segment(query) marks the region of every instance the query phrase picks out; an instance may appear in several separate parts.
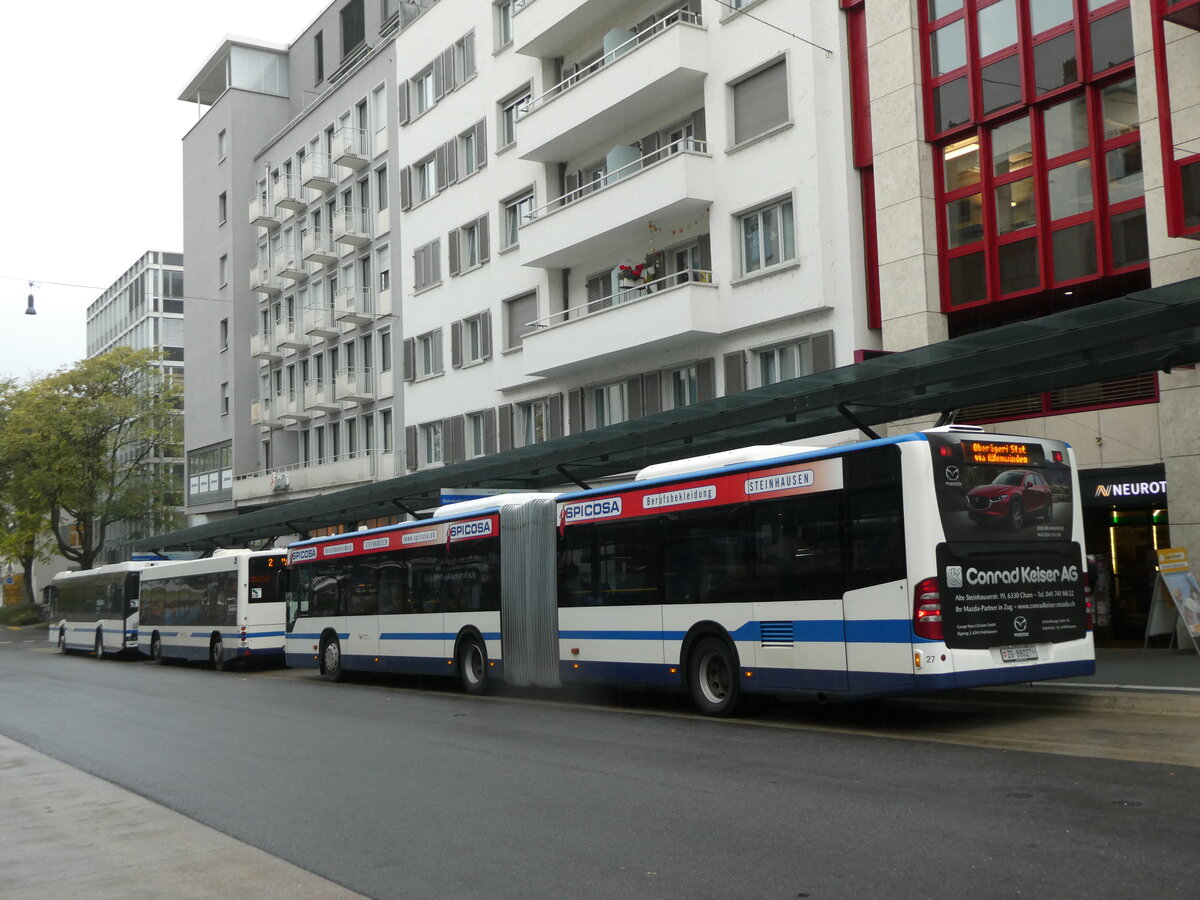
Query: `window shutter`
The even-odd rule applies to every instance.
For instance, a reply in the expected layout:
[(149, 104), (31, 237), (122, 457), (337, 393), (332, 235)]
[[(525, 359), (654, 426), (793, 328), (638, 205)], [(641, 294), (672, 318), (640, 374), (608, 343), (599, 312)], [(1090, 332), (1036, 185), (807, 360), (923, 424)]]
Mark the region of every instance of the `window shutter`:
[(400, 201), (402, 210), (408, 210), (412, 207), (411, 196), (411, 167), (406, 166), (400, 170), (399, 175)]
[(481, 168), (485, 166), (487, 161), (486, 144), (486, 119), (481, 119), (476, 124), (475, 128), (476, 142), (476, 168)]
[(478, 237), (479, 257), (481, 264), (486, 262), (490, 259), (489, 240), (489, 215), (486, 214), (477, 220), (478, 230)]
[(628, 410), (630, 419), (639, 418), (644, 415), (644, 407), (642, 387), (642, 379), (640, 375), (631, 378), (626, 381), (626, 387)]
[(453, 277), (459, 275), (459, 249), (458, 230), (449, 232), (448, 237), (449, 275)]
[(697, 386), (698, 402), (714, 399), (715, 395), (714, 364), (713, 359), (704, 359), (697, 362)]
[(443, 344), (442, 330), (439, 328), (434, 331), (432, 336), (434, 353), (433, 368), (433, 372), (440, 375), (443, 371), (443, 359), (442, 342)]
[(448, 167), (447, 160), (446, 145), (440, 145), (434, 152), (436, 175), (437, 191), (441, 192), (445, 190), (448, 184)]
[(811, 339), (813, 371), (820, 372), (833, 368), (834, 363), (832, 346), (833, 338), (832, 331), (813, 335)]
[(443, 434), (443, 460), (448, 463), (461, 462), (465, 457), (465, 432), (464, 417), (460, 415), (444, 419), (442, 424)]
[(455, 321), (450, 324), (451, 344), (451, 363), (453, 368), (461, 368), (463, 362), (462, 355), (462, 327), (463, 323), (460, 321)]
[(784, 59), (734, 85), (733, 90), (734, 122), (734, 143), (739, 144), (764, 132), (788, 120), (788, 97), (786, 65)]
[(415, 341), (412, 337), (403, 340), (403, 377), (406, 382), (410, 382), (415, 380)]
[(695, 140), (707, 142), (706, 123), (706, 116), (705, 109), (702, 107), (693, 114), (693, 128)]
[(486, 360), (491, 358), (492, 352), (492, 324), (490, 311), (485, 311), (480, 316), (481, 346), (481, 358)]
[(405, 465), (408, 470), (415, 470), (418, 464), (417, 443), (417, 426), (410, 425), (405, 427)]
[(448, 184), (453, 184), (457, 182), (458, 178), (458, 162), (457, 139), (453, 139), (445, 144), (446, 180)]
[(475, 54), (475, 36), (473, 30), (464, 37), (464, 80), (468, 79), (475, 74), (476, 69)]
[(431, 268), (431, 276), (430, 283), (433, 284), (441, 281), (440, 271), (440, 239), (433, 241), (430, 247), (431, 261), (430, 270)]
[(409, 119), (409, 82), (406, 80), (401, 80), (398, 85), (398, 124), (403, 125), (408, 123)]
[(484, 454), (494, 454), (497, 449), (497, 414), (495, 409), (488, 409), (483, 412), (484, 440)]
[(504, 404), (497, 409), (496, 415), (499, 450), (502, 452), (513, 449), (512, 404)]
[(560, 393), (555, 393), (548, 398), (549, 420), (549, 435), (550, 439), (555, 439), (563, 436), (563, 421), (562, 398)]
[(643, 414), (650, 415), (661, 411), (661, 374), (657, 371), (642, 374)]
[(700, 235), (698, 239), (700, 268), (704, 271), (711, 272), (712, 268), (711, 249), (711, 240), (709, 232)]
[(434, 60), (433, 65), (433, 72), (434, 94), (435, 100), (439, 100), (445, 95), (445, 50), (443, 53), (438, 55)]
[(745, 390), (745, 359), (744, 352), (739, 350), (724, 355), (725, 385), (725, 395), (737, 393)]
[(572, 435), (584, 431), (583, 414), (584, 391), (581, 389), (568, 392), (568, 427)]
[(567, 173), (564, 177), (564, 189), (563, 193), (564, 197), (564, 203), (571, 202), (577, 198), (576, 193), (578, 191), (580, 183), (580, 174), (577, 170), (576, 172)]
[(451, 93), (458, 85), (455, 63), (455, 49), (452, 45), (451, 47), (442, 52), (443, 86), (443, 93)]
[(660, 136), (657, 131), (648, 135), (641, 140), (642, 166), (645, 167), (658, 160), (659, 156), (657, 152), (660, 147)]

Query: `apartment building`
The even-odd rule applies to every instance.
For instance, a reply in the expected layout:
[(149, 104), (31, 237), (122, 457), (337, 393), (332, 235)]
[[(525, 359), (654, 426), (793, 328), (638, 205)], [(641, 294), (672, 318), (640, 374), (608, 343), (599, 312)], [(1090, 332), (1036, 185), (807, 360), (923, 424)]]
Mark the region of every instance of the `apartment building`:
[[(184, 384), (184, 323), (185, 309), (183, 255), (177, 252), (147, 251), (89, 306), (86, 312), (86, 353), (89, 358), (101, 355), (121, 346), (155, 351), (158, 358), (156, 365), (162, 378)], [(182, 519), (182, 509), (172, 513), (119, 522), (110, 526), (103, 553), (104, 562), (129, 560), (131, 541), (178, 527)], [(184, 460), (175, 454), (176, 448), (164, 446), (159, 448), (163, 454), (147, 461), (166, 473), (179, 498), (183, 496)]]
[(771, 27), (712, 2), (470, 3), (453, 0), (420, 5), (355, 0), (333, 4), (288, 47), (229, 38), (205, 64), (181, 97), (207, 108), (184, 142), (189, 288), (208, 300), (204, 315), (189, 321), (188, 355), (206, 362), (188, 389), (196, 398), (187, 429), (190, 511), (198, 520), (553, 438), (852, 361), (856, 351), (879, 346), (867, 325), (857, 176), (850, 159), (849, 77), (838, 61), (845, 38), (840, 10), (780, 4)]
[[(731, 0), (423, 0), (336, 0), (289, 46), (229, 39), (182, 94), (207, 109), (185, 140), (188, 290), (216, 300), (188, 325), (187, 356), (205, 361), (189, 381), (189, 476), (206, 459), (215, 467), (187, 504), (198, 520), (628, 421), (886, 352), (909, 349), (1200, 275), (1200, 0)], [(1200, 538), (1197, 375), (1164, 363), (1163, 370), (1089, 385), (965, 410), (959, 418), (1072, 441), (1084, 466), (1088, 544), (1106, 555), (1115, 587), (1103, 634), (1132, 641), (1146, 622), (1154, 547)]]

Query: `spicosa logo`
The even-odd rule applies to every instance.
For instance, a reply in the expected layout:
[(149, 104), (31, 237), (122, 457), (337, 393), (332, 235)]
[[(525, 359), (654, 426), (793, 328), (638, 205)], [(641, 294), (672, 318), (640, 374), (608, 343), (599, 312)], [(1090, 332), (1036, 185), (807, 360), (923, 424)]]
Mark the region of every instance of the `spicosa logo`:
[(948, 587), (953, 588), (961, 588), (963, 585), (963, 571), (961, 566), (947, 566), (946, 571), (946, 582)]
[(619, 517), (622, 513), (622, 497), (612, 497), (565, 504), (562, 508), (561, 514), (563, 523), (614, 517)]
[(448, 540), (453, 541), (486, 536), (493, 534), (492, 520), (488, 519), (453, 524), (449, 527)]
[(318, 554), (317, 548), (313, 547), (302, 548), (291, 551), (290, 558), (290, 562), (298, 562), (316, 559)]

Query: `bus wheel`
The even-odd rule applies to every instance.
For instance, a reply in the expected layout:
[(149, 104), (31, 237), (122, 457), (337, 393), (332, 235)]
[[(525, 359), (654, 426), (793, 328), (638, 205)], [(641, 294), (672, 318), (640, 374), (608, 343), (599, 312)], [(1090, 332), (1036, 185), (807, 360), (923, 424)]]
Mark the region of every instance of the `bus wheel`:
[(102, 632), (99, 630), (96, 634), (95, 643), (95, 657), (98, 661), (104, 659), (104, 649)]
[(707, 716), (726, 717), (733, 715), (739, 702), (739, 693), (738, 673), (732, 651), (726, 642), (716, 637), (705, 637), (696, 644), (690, 656), (688, 672), (691, 695), (697, 711)]
[(227, 665), (224, 656), (223, 640), (219, 632), (212, 636), (210, 643), (210, 653), (209, 658), (213, 668), (218, 671), (223, 671)]
[(58, 652), (63, 655), (66, 655), (67, 651), (65, 635), (65, 629), (60, 628), (58, 636), (57, 645)]
[(466, 693), (473, 695), (483, 695), (489, 690), (489, 678), (486, 654), (483, 647), (478, 639), (474, 637), (467, 637), (461, 642), (458, 653), (458, 669), (461, 682)]
[(151, 638), (150, 656), (153, 662), (160, 665), (164, 663), (164, 656), (160, 636), (156, 633)]
[(321, 673), (326, 680), (333, 682), (340, 682), (344, 676), (344, 672), (341, 661), (339, 639), (335, 636), (327, 639), (322, 645), (320, 653), (321, 659)]

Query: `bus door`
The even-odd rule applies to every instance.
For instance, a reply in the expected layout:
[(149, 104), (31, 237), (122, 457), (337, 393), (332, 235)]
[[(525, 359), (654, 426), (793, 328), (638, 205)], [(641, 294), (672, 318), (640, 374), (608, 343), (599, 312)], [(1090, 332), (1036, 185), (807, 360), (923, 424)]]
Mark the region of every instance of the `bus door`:
[(344, 652), (358, 666), (373, 667), (380, 651), (379, 582), (379, 566), (371, 562), (361, 562), (349, 567), (348, 577), (343, 584), (346, 595), (347, 628), (348, 632)]

